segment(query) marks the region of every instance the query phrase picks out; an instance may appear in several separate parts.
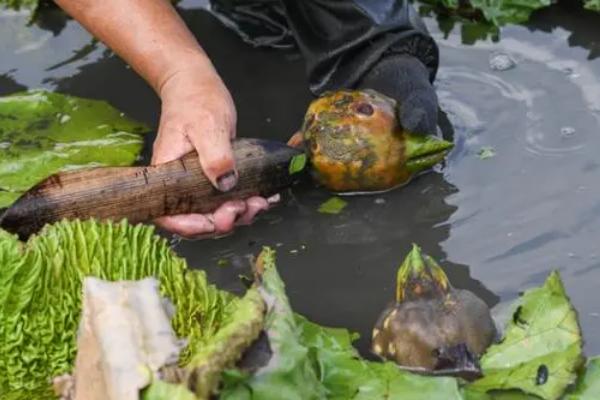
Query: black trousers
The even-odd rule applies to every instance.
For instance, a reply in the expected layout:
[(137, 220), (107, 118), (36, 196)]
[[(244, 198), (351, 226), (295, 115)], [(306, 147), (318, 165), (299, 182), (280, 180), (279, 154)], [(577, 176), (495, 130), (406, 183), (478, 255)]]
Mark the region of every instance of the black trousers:
[(211, 11), (222, 21), (241, 35), (244, 40), (255, 46), (266, 46), (278, 48), (297, 47), (305, 57), (310, 88), (315, 95), (328, 90), (353, 87), (372, 66), (388, 54), (409, 54), (420, 60), (428, 68), (430, 81), (434, 81), (439, 61), (438, 48), (419, 16), (407, 0), (211, 0)]

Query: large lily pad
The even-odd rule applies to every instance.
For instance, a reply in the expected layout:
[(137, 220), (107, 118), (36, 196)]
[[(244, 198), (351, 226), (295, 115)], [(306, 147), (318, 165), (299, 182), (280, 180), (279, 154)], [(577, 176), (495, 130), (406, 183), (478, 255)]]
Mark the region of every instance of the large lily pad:
[(482, 358), (481, 363), (485, 376), (471, 385), (471, 389), (483, 392), (515, 389), (538, 396), (544, 399), (558, 399), (576, 378), (576, 371), (583, 361), (581, 332), (579, 326), (576, 313), (569, 301), (558, 273), (553, 272), (542, 287), (527, 291), (516, 305), (512, 320), (508, 324), (504, 337), (500, 343), (491, 347)]
[(0, 207), (7, 207), (23, 192), (50, 175), (59, 171), (96, 166), (119, 166), (132, 164), (140, 153), (143, 143), (143, 138), (141, 134), (149, 130), (146, 126), (128, 118), (106, 102), (81, 98), (43, 91), (29, 91), (0, 98)]
[[(63, 222), (50, 226), (24, 244), (0, 229), (0, 372), (0, 398), (15, 400), (34, 399), (38, 400), (53, 399), (49, 384), (51, 378), (71, 371), (76, 353), (76, 337), (81, 305), (81, 287), (84, 276), (94, 276), (106, 280), (135, 280), (150, 276), (158, 278), (162, 295), (171, 299), (175, 307), (172, 325), (177, 335), (189, 342), (180, 359), (184, 377), (194, 376), (194, 383), (207, 383), (209, 391), (216, 383), (221, 371), (204, 367), (207, 360), (212, 365), (230, 366), (240, 355), (221, 351), (229, 345), (239, 353), (245, 343), (251, 342), (259, 329), (252, 328), (262, 324), (262, 300), (256, 290), (250, 291), (240, 299), (209, 285), (203, 271), (187, 269), (186, 262), (172, 252), (167, 241), (155, 235), (152, 226), (132, 226), (126, 223), (99, 223), (91, 221)], [(205, 390), (196, 386), (197, 391)]]

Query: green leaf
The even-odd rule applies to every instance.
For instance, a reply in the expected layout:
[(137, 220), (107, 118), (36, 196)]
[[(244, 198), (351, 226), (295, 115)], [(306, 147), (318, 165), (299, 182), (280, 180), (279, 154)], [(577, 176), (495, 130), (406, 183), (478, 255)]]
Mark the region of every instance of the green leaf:
[(421, 376), (400, 370), (394, 363), (388, 362), (383, 363), (367, 361), (361, 358), (352, 345), (357, 336), (351, 334), (345, 329), (328, 328), (317, 325), (298, 315), (297, 324), (302, 330), (301, 338), (304, 345), (308, 347), (313, 363), (317, 368), (319, 378), (327, 390), (327, 398), (334, 400), (377, 400), (390, 399), (457, 400), (462, 399), (456, 379), (452, 378), (432, 377)]
[(545, 399), (558, 399), (564, 392), (567, 386), (573, 383), (576, 377), (575, 372), (582, 362), (582, 339), (576, 313), (569, 301), (558, 273), (553, 272), (542, 287), (527, 291), (517, 303), (512, 320), (508, 324), (503, 340), (498, 344), (491, 346), (481, 360), (484, 377), (471, 385), (472, 389), (483, 392), (504, 389), (518, 389)]
[(600, 0), (586, 0), (584, 3), (584, 7), (587, 9), (594, 11), (600, 11)]
[(227, 400), (236, 399), (277, 400), (281, 399), (292, 400), (325, 399), (325, 389), (319, 381), (308, 355), (308, 349), (300, 342), (300, 332), (285, 292), (285, 286), (276, 270), (275, 261), (275, 252), (269, 248), (265, 248), (257, 261), (256, 272), (259, 277), (259, 290), (267, 305), (267, 312), (264, 329), (267, 335), (272, 355), (266, 365), (258, 369), (254, 374), (246, 380), (234, 380), (232, 385), (224, 388), (221, 394), (221, 399)]
[(130, 165), (137, 159), (143, 144), (143, 133), (148, 131), (147, 127), (128, 118), (105, 102), (80, 98), (42, 91), (29, 91), (0, 98), (0, 207), (7, 207), (22, 193), (50, 175), (59, 171), (96, 166), (115, 166)]
[(332, 197), (326, 201), (319, 206), (318, 212), (328, 214), (338, 214), (347, 206), (347, 202), (342, 199), (338, 197)]
[(247, 400), (258, 399), (262, 400), (297, 399), (368, 400), (399, 399), (462, 400), (456, 379), (423, 377), (399, 370), (396, 364), (371, 362), (361, 359), (352, 345), (357, 336), (344, 329), (326, 328), (313, 323), (302, 317), (292, 313), (283, 283), (276, 270), (274, 252), (266, 248), (259, 259), (257, 270), (262, 278), (261, 291), (268, 305), (265, 327), (273, 355), (266, 366), (250, 377), (239, 371), (227, 373), (224, 379), (226, 384), (220, 398), (226, 400)]
[(574, 389), (572, 392), (565, 396), (564, 400), (595, 400), (600, 399), (600, 357), (596, 357), (589, 360), (585, 372), (580, 376)]
[(487, 20), (497, 25), (503, 25), (509, 23), (517, 23), (526, 22), (529, 18), (532, 12), (545, 7), (551, 5), (552, 0), (529, 0), (525, 1), (519, 0), (498, 0), (494, 1), (484, 0), (471, 0), (470, 2), (474, 8), (482, 11)]
[(181, 366), (196, 370), (195, 374), (206, 381), (213, 382), (214, 369), (199, 370), (203, 360), (214, 360), (216, 364), (227, 365), (240, 355), (221, 351), (226, 340), (233, 350), (252, 339), (245, 334), (255, 333), (256, 315), (262, 313), (257, 305), (258, 291), (249, 291), (245, 298), (239, 299), (208, 284), (205, 273), (200, 270), (189, 270), (184, 260), (173, 253), (167, 241), (155, 235), (152, 226), (75, 221), (46, 226), (38, 236), (34, 236), (26, 243), (19, 242), (15, 237), (0, 229), (0, 372), (0, 398), (15, 400), (55, 398), (50, 392), (49, 383), (51, 378), (71, 371), (76, 352), (76, 335), (80, 316), (82, 282), (84, 277), (93, 276), (108, 280), (135, 280), (150, 276), (158, 278), (162, 295), (169, 298), (176, 308), (172, 323), (177, 336), (187, 339), (188, 343), (180, 358)]
[(226, 316), (220, 321), (221, 327), (209, 341), (197, 341), (188, 346), (193, 356), (185, 367), (186, 375), (184, 382), (186, 386), (195, 388), (196, 395), (201, 399), (207, 398), (216, 390), (220, 380), (221, 374), (226, 368), (231, 368), (241, 357), (243, 353), (259, 335), (263, 327), (264, 317), (264, 304), (262, 296), (256, 288), (251, 288), (238, 303), (234, 311)]
[(450, 0), (423, 0), (422, 2), (431, 6), (442, 9), (447, 13), (456, 14), (469, 19), (475, 19), (479, 16), (483, 16), (488, 21), (498, 26), (510, 23), (519, 23), (526, 22), (529, 18), (532, 12), (552, 4), (553, 0), (485, 0), (470, 0), (466, 1)]
[(197, 397), (185, 387), (181, 385), (172, 384), (157, 380), (152, 383), (147, 389), (145, 389), (142, 395), (142, 400), (197, 400)]
[(32, 12), (36, 10), (39, 4), (39, 0), (0, 0), (0, 9), (2, 8), (17, 9), (15, 10), (24, 9), (31, 10)]
[(300, 154), (295, 156), (294, 156), (290, 162), (289, 167), (289, 173), (290, 175), (303, 171), (305, 167), (307, 162), (307, 158), (306, 154)]
[(494, 148), (490, 146), (486, 146), (484, 147), (483, 147), (479, 150), (478, 155), (479, 159), (483, 160), (491, 158), (495, 156), (496, 152)]

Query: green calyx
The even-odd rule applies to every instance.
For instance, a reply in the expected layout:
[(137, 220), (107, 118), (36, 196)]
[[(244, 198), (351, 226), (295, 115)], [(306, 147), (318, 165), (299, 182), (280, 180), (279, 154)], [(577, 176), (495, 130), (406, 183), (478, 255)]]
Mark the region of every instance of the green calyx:
[(451, 142), (437, 138), (433, 136), (429, 136), (409, 134), (405, 134), (405, 145), (406, 167), (408, 171), (414, 174), (431, 168), (442, 161), (448, 153), (454, 146)]
[(398, 270), (397, 277), (396, 299), (397, 303), (425, 298), (425, 299), (445, 296), (451, 288), (449, 281), (444, 271), (432, 257), (422, 253), (420, 247), (413, 243), (413, 248), (404, 261)]

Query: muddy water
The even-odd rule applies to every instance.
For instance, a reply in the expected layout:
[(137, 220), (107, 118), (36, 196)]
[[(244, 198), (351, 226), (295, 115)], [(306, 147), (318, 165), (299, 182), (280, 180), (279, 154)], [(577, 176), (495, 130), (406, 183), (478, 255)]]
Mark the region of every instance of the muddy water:
[[(458, 144), (444, 169), (421, 177), (405, 188), (380, 196), (351, 198), (346, 209), (339, 215), (320, 215), (316, 210), (330, 195), (309, 185), (296, 188), (286, 204), (261, 217), (252, 227), (239, 229), (234, 235), (219, 240), (183, 241), (174, 247), (194, 266), (206, 268), (212, 279), (228, 290), (242, 290), (237, 276), (247, 272), (247, 257), (267, 244), (278, 249), (280, 266), (294, 309), (325, 325), (345, 326), (364, 335), (358, 346), (366, 354), (369, 333), (379, 311), (392, 299), (395, 269), (414, 241), (442, 262), (454, 286), (473, 290), (491, 305), (500, 307), (526, 289), (542, 282), (552, 268), (559, 269), (579, 314), (586, 338), (586, 352), (600, 353), (600, 217), (600, 77), (600, 46), (594, 38), (600, 37), (600, 16), (556, 7), (538, 14), (529, 26), (504, 28), (501, 42), (480, 41), (473, 45), (463, 45), (459, 27), (443, 36), (434, 20), (426, 20), (441, 47), (442, 63), (436, 85), (444, 112), (442, 130)], [(156, 126), (160, 104), (146, 84), (102, 45), (96, 44), (82, 28), (55, 12), (46, 13), (42, 26), (25, 27), (25, 14), (0, 13), (0, 95), (26, 88), (43, 87), (76, 95), (107, 100), (130, 115)], [(306, 88), (302, 60), (295, 54), (252, 49), (190, 1), (182, 3), (183, 16), (215, 62), (236, 99), (239, 115), (239, 135), (285, 139), (297, 129), (310, 96)], [(507, 55), (517, 64), (506, 71), (490, 69), (490, 58), (499, 52)], [(493, 147), (496, 156), (482, 160), (477, 153), (484, 147)]]

